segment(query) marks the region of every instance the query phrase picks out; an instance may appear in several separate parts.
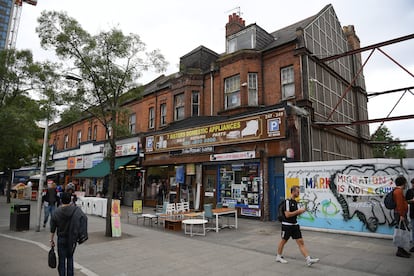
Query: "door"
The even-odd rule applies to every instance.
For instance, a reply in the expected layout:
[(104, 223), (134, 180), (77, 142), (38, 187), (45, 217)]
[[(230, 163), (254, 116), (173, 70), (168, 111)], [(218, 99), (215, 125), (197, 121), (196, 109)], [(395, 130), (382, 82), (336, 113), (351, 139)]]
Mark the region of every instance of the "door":
[(270, 215), (270, 221), (276, 221), (278, 212), (277, 207), (281, 201), (285, 198), (285, 187), (284, 174), (281, 169), (277, 169), (282, 163), (276, 163), (282, 161), (277, 158), (269, 158), (269, 173), (268, 171), (269, 179), (269, 193)]

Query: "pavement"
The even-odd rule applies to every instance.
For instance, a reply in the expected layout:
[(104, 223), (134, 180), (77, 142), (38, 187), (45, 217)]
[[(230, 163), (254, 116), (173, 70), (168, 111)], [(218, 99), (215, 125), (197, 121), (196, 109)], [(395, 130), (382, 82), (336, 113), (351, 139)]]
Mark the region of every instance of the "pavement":
[[(320, 262), (308, 267), (295, 242), (290, 240), (285, 247), (284, 256), (288, 264), (275, 263), (275, 253), (280, 237), (280, 224), (276, 222), (264, 222), (252, 219), (239, 218), (239, 229), (224, 229), (219, 232), (208, 232), (206, 236), (194, 236), (184, 235), (183, 231), (177, 232), (165, 230), (161, 227), (145, 225), (132, 219), (127, 223), (127, 212), (132, 207), (122, 206), (122, 234), (120, 238), (105, 237), (105, 218), (88, 214), (89, 240), (77, 247), (75, 254), (75, 275), (93, 276), (98, 275), (178, 275), (182, 276), (227, 275), (314, 275), (391, 275), (406, 276), (414, 274), (414, 255), (407, 259), (394, 256), (396, 251), (390, 239), (366, 237), (302, 230), (306, 246), (312, 257), (320, 257)], [(35, 231), (37, 216), (35, 201), (12, 199), (13, 204), (31, 204), (30, 229), (25, 231), (10, 231), (10, 204), (7, 205), (5, 196), (0, 196), (0, 275), (47, 275), (58, 275), (57, 270), (48, 268), (47, 255), (49, 248), (49, 227), (41, 228), (39, 232)], [(153, 208), (144, 208), (144, 212), (154, 212)]]

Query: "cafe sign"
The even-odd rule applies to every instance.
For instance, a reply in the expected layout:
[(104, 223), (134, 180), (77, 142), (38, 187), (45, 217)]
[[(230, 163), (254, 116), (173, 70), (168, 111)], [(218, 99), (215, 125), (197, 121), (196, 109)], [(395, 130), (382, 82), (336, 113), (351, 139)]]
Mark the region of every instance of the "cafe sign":
[(145, 149), (145, 153), (170, 151), (188, 148), (213, 146), (264, 140), (285, 138), (286, 120), (285, 109), (281, 108), (268, 113), (245, 118), (237, 120), (233, 120), (221, 123), (192, 128), (150, 136), (146, 136)]

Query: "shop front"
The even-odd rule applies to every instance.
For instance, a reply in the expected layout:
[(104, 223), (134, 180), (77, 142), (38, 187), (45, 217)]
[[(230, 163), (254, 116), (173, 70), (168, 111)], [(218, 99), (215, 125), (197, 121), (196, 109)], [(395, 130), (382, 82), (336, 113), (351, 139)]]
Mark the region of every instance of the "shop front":
[[(263, 203), (266, 192), (263, 179), (266, 169), (264, 164), (269, 156), (281, 154), (290, 143), (278, 144), (281, 140), (286, 138), (286, 108), (276, 108), (243, 117), (238, 117), (222, 122), (185, 129), (178, 129), (154, 133), (143, 138), (145, 158), (143, 164), (147, 171), (145, 196), (147, 205), (151, 202), (155, 204), (158, 191), (159, 182), (167, 182), (168, 201), (192, 200), (192, 206), (198, 206), (201, 210), (203, 204), (212, 203), (213, 207), (220, 206), (236, 207), (241, 215), (259, 218), (263, 217)], [(183, 170), (183, 182), (178, 181), (177, 171)]]

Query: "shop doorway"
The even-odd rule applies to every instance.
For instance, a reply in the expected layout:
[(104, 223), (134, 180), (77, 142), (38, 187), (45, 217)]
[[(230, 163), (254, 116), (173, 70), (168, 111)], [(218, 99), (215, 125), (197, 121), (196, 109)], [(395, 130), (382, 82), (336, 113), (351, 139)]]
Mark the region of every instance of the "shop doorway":
[(203, 193), (202, 200), (202, 204), (213, 204), (213, 207), (217, 206), (216, 205), (216, 199), (217, 179), (217, 170), (215, 167), (214, 169), (210, 168), (206, 170), (205, 169), (203, 176), (203, 187), (202, 191)]

